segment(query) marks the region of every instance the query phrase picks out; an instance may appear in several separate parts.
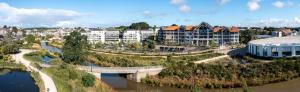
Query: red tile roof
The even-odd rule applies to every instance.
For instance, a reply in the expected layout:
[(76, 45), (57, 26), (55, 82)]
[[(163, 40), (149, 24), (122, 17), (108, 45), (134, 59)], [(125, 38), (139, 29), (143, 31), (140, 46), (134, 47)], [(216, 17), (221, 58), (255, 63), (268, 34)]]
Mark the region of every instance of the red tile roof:
[(185, 29), (187, 31), (193, 31), (194, 27), (192, 26), (186, 26)]
[(177, 26), (169, 26), (165, 28), (162, 30), (169, 31), (174, 31), (179, 29), (181, 27)]
[(239, 31), (237, 27), (234, 26), (230, 28), (230, 32), (238, 32)]
[(219, 32), (223, 29), (220, 27), (214, 27), (213, 30), (213, 32)]

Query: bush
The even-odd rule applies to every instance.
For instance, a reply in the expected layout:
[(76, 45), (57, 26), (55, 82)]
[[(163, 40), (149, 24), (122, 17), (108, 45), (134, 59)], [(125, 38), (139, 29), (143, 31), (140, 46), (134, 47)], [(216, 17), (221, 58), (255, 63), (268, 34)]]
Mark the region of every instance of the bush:
[(94, 86), (95, 80), (95, 76), (87, 73), (83, 75), (82, 78), (82, 83), (85, 87), (89, 87)]

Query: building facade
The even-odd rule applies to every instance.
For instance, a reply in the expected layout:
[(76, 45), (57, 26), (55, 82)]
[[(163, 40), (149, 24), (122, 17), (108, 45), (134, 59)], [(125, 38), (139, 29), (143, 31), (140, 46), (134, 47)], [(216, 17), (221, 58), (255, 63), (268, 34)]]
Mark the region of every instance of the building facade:
[(98, 30), (89, 30), (80, 34), (87, 36), (87, 41), (88, 39), (89, 43), (93, 44), (100, 43), (98, 42), (103, 43), (105, 42), (105, 31), (100, 29), (96, 29)]
[(248, 45), (248, 53), (252, 55), (263, 57), (273, 57), (277, 58), (286, 57), (300, 57), (300, 36), (289, 36), (285, 37), (275, 37), (263, 39), (255, 40), (249, 42)]
[(217, 27), (211, 27), (209, 24), (205, 23), (201, 23), (200, 25), (196, 26), (174, 26), (162, 27), (159, 31), (157, 37), (158, 42), (159, 42), (166, 45), (182, 45), (201, 46), (208, 46), (212, 43), (216, 43), (218, 45), (235, 44), (239, 43), (239, 29), (236, 27), (231, 27), (229, 28), (225, 27), (221, 27), (215, 26)]
[(105, 43), (111, 43), (109, 44), (114, 43), (119, 43), (121, 41), (120, 38), (120, 32), (118, 31), (105, 31), (104, 36), (105, 34)]

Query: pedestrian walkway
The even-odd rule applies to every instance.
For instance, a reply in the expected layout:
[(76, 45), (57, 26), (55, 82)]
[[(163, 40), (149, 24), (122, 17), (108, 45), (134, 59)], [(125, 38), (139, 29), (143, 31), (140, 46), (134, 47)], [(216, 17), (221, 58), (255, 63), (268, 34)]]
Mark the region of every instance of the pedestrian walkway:
[(54, 82), (51, 77), (50, 77), (46, 74), (34, 67), (29, 63), (31, 62), (23, 58), (23, 55), (27, 53), (33, 52), (35, 50), (28, 50), (22, 49), (20, 53), (12, 55), (12, 56), (16, 61), (17, 63), (21, 63), (27, 67), (28, 69), (39, 73), (43, 82), (45, 87), (45, 91), (43, 92), (57, 92), (57, 90)]

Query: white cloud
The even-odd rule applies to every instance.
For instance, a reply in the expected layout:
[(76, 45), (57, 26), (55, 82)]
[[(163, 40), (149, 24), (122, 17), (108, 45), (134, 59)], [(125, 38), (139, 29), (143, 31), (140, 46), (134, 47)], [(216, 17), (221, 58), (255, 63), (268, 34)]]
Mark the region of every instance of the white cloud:
[(296, 17), (292, 19), (281, 19), (277, 18), (263, 19), (253, 25), (257, 26), (264, 27), (266, 26), (267, 27), (299, 27), (300, 25), (300, 19), (297, 17)]
[(83, 15), (75, 11), (70, 10), (58, 9), (32, 9), (20, 8), (16, 8), (11, 6), (6, 3), (0, 3), (0, 24), (7, 25), (27, 26), (55, 26), (64, 25), (69, 24), (67, 25), (74, 24), (75, 20)]
[(186, 5), (183, 5), (179, 7), (180, 12), (187, 13), (192, 9), (190, 7)]
[(217, 0), (217, 1), (220, 5), (224, 5), (230, 1), (231, 0)]
[(249, 10), (252, 11), (258, 10), (260, 7), (259, 3), (260, 3), (261, 0), (249, 0), (249, 2), (247, 4)]
[(186, 2), (186, 0), (171, 0), (170, 3), (174, 5), (179, 5), (187, 3)]
[(281, 1), (277, 1), (271, 4), (273, 5), (273, 6), (277, 8), (283, 8), (285, 5), (285, 3)]
[(180, 12), (185, 13), (187, 13), (191, 10), (190, 6), (186, 4), (187, 2), (187, 0), (170, 0), (170, 3), (173, 5), (177, 6)]

